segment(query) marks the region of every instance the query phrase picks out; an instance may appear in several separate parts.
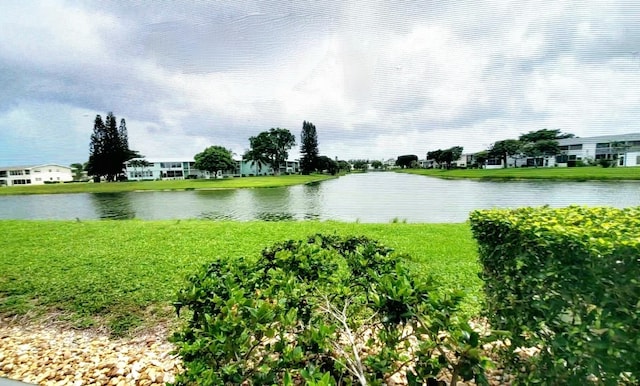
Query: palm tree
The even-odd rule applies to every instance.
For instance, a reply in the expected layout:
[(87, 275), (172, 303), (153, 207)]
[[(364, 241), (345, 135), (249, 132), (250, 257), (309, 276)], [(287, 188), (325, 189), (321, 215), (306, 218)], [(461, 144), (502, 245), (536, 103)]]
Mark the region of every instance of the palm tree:
[(73, 179), (74, 181), (78, 181), (82, 180), (83, 175), (84, 167), (81, 163), (74, 163), (69, 166), (72, 168), (73, 174)]
[(144, 179), (144, 176), (145, 168), (149, 167), (151, 165), (146, 159), (142, 159), (138, 161), (142, 169), (142, 174)]
[(267, 161), (262, 154), (252, 150), (247, 150), (242, 158), (244, 160), (252, 161), (251, 162), (250, 166), (251, 168), (256, 167), (256, 175), (259, 175), (259, 172), (261, 172), (263, 164), (267, 165)]

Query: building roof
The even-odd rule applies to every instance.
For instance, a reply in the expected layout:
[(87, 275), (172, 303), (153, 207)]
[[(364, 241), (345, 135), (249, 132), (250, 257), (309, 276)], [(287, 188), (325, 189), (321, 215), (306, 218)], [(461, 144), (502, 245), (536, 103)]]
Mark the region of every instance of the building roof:
[(584, 143), (599, 143), (619, 141), (640, 141), (640, 133), (629, 133), (627, 134), (612, 135), (608, 135), (589, 137), (578, 137), (562, 139), (558, 140), (559, 145), (568, 145)]
[(0, 166), (0, 170), (16, 170), (35, 169), (33, 168), (52, 166), (65, 168), (68, 169), (73, 169), (70, 167), (57, 164), (39, 164), (35, 165), (24, 165), (4, 166)]

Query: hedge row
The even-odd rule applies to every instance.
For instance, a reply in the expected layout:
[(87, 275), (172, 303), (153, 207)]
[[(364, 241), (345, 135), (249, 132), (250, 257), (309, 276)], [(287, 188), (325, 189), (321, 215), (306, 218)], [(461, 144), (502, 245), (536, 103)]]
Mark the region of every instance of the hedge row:
[[(640, 208), (617, 209), (611, 208), (591, 208), (572, 206), (564, 209), (538, 208), (524, 208), (513, 210), (483, 210), (473, 212), (470, 217), (473, 234), (478, 243), (487, 304), (487, 314), (494, 329), (509, 330), (512, 334), (511, 343), (504, 359), (523, 383), (564, 384), (632, 384), (636, 384), (640, 375)], [(534, 356), (523, 356), (521, 348), (533, 348)]]

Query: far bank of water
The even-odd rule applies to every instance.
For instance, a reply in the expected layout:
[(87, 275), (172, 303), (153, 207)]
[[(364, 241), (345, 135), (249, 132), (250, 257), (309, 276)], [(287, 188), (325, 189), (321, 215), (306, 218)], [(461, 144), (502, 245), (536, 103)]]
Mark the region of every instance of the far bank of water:
[(331, 220), (379, 223), (395, 220), (414, 222), (446, 223), (466, 221), (470, 212), (476, 209), (507, 208), (548, 205), (554, 207), (561, 207), (573, 204), (595, 206), (612, 206), (617, 207), (640, 206), (640, 181), (619, 182), (590, 181), (582, 182), (554, 181), (515, 181), (495, 182), (467, 180), (449, 180), (397, 173), (372, 172), (350, 175), (317, 183), (280, 188), (201, 191), (94, 193), (17, 196), (0, 196), (0, 219), (128, 219), (135, 218), (147, 220), (165, 219), (264, 220)]

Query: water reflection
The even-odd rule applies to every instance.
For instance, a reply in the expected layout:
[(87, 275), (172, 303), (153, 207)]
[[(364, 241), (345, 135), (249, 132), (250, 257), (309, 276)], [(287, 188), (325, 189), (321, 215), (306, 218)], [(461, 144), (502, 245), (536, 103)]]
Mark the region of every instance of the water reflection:
[(147, 220), (173, 219), (250, 220), (276, 221), (291, 220), (328, 220), (388, 223), (395, 218), (412, 222), (465, 222), (470, 212), (476, 209), (550, 205), (552, 207), (561, 207), (573, 204), (596, 206), (601, 205), (623, 207), (640, 205), (640, 182), (607, 182), (527, 181), (492, 182), (465, 180), (447, 180), (394, 173), (367, 173), (351, 175), (315, 184), (294, 186), (283, 188), (195, 191), (166, 191), (121, 193), (36, 195), (24, 196), (0, 196), (0, 219), (124, 219), (137, 218)]
[(92, 202), (99, 218), (102, 219), (113, 219), (118, 220), (135, 218), (135, 211), (131, 199), (131, 193), (96, 193), (91, 195)]
[(237, 220), (231, 214), (219, 212), (206, 211), (201, 213), (201, 214), (197, 216), (198, 219), (211, 220), (220, 221), (224, 221)]

